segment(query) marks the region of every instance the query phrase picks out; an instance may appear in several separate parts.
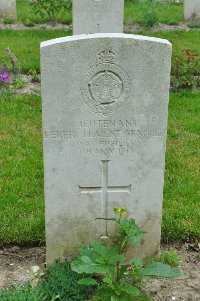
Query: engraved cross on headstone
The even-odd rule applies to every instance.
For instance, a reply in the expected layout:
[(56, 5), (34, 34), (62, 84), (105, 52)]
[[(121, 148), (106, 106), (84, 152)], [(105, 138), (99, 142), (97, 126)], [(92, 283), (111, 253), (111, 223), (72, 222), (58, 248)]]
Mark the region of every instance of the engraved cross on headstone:
[[(102, 199), (103, 217), (107, 218), (108, 216), (108, 193), (123, 193), (123, 192), (127, 193), (131, 193), (131, 185), (125, 186), (109, 186), (108, 183), (108, 168), (109, 160), (103, 160), (102, 163), (102, 185), (98, 187), (83, 187), (79, 185), (79, 194), (88, 194), (102, 193)], [(106, 222), (106, 227), (105, 232), (107, 237), (108, 237), (107, 220)]]

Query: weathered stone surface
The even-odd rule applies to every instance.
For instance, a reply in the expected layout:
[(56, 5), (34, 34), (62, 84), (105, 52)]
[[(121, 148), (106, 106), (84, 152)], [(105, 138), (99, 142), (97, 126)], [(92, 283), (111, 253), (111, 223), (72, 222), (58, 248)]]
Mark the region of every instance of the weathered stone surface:
[(75, 35), (79, 34), (106, 33), (122, 33), (123, 31), (124, 4), (124, 0), (73, 0), (73, 34)]
[(16, 0), (0, 0), (0, 18), (1, 20), (8, 19), (15, 19), (16, 17)]
[(189, 21), (200, 21), (200, 0), (184, 0), (184, 18), (186, 22)]
[(43, 113), (46, 220), (47, 262), (52, 264), (56, 258), (69, 258), (77, 254), (80, 245), (113, 234), (113, 230), (109, 222), (95, 220), (96, 217), (113, 216), (113, 207), (126, 207), (130, 216), (135, 217), (140, 226), (147, 231), (144, 243), (140, 250), (140, 256), (158, 254), (160, 241), (165, 153), (165, 147), (167, 128), (168, 95), (169, 89), (171, 53), (171, 45), (168, 41), (155, 38), (121, 34), (94, 34), (61, 38), (41, 43), (41, 58)]

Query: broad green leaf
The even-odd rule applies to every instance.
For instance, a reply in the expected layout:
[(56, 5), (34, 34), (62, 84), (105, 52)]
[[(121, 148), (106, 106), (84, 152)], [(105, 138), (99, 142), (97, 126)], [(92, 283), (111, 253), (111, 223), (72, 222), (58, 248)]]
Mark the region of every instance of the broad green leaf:
[(135, 258), (133, 261), (133, 265), (137, 268), (142, 266), (143, 264), (143, 260), (140, 258)]
[(121, 291), (123, 291), (127, 293), (128, 295), (135, 296), (139, 296), (140, 292), (138, 288), (133, 286), (129, 284), (123, 284), (121, 287)]
[(105, 253), (103, 257), (103, 255), (96, 258), (95, 262), (102, 264), (115, 264), (117, 262), (121, 262), (125, 260), (126, 258), (119, 253), (118, 248), (114, 246), (114, 247), (109, 248), (105, 248)]
[[(85, 273), (90, 273), (88, 274), (95, 273), (105, 274), (108, 273), (113, 273), (114, 271), (114, 266), (112, 265), (99, 264), (87, 259), (89, 261), (86, 261), (86, 256), (82, 256), (81, 258), (78, 258), (74, 260), (71, 264), (71, 266), (72, 270), (80, 274)], [(85, 261), (85, 262), (81, 260), (82, 257)]]
[(85, 256), (86, 256), (90, 258), (90, 260), (93, 260), (91, 261), (96, 262), (96, 260), (99, 256), (98, 252), (97, 254), (96, 252), (93, 247), (94, 246), (88, 245), (89, 246), (85, 245), (87, 246), (82, 246), (81, 250), (80, 251), (80, 256), (78, 257)]
[(126, 220), (122, 220), (120, 223), (120, 232), (121, 236), (126, 237), (128, 241), (134, 244), (139, 244), (143, 238), (145, 232), (140, 229), (136, 223), (134, 219), (130, 218), (132, 219)]
[(104, 277), (103, 280), (103, 282), (107, 284), (111, 287), (113, 288), (113, 286), (112, 279), (108, 277)]
[(83, 285), (89, 286), (90, 285), (98, 285), (97, 281), (95, 279), (91, 278), (84, 278), (80, 280), (79, 279), (78, 284)]
[(118, 248), (114, 246), (109, 249), (108, 250), (108, 254), (110, 261), (109, 259), (109, 263), (113, 263), (125, 261), (126, 258), (122, 255), (119, 252)]
[(115, 295), (111, 296), (111, 301), (120, 301), (120, 298), (117, 296), (113, 296)]
[(93, 241), (92, 244), (91, 244), (94, 249), (99, 255), (104, 256), (106, 255), (107, 251), (106, 247), (100, 242), (96, 241)]
[(176, 278), (180, 277), (182, 273), (181, 272), (179, 269), (172, 268), (168, 265), (158, 262), (151, 262), (147, 267), (140, 270), (140, 274), (141, 274), (144, 276), (164, 277), (167, 278)]
[(85, 256), (81, 256), (80, 258), (82, 262), (86, 264), (90, 264), (94, 262), (89, 258), (91, 257)]

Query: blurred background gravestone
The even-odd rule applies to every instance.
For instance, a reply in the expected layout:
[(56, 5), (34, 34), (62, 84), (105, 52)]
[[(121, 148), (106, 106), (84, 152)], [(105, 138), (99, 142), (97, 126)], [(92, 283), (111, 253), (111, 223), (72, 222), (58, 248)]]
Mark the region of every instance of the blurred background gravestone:
[(75, 35), (79, 34), (102, 33), (119, 33), (123, 32), (124, 3), (124, 0), (73, 0), (73, 34)]
[(193, 21), (200, 21), (200, 0), (185, 0), (184, 3), (184, 19), (186, 22)]
[(0, 0), (0, 20), (2, 21), (7, 20), (16, 19), (16, 0)]

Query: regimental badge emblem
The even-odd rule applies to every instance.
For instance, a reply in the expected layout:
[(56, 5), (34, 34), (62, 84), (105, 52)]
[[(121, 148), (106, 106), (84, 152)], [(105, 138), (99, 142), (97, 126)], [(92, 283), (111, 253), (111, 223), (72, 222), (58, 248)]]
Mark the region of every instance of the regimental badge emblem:
[(81, 93), (84, 100), (87, 105), (92, 108), (95, 113), (100, 113), (104, 115), (111, 113), (116, 110), (120, 107), (126, 102), (129, 97), (130, 93), (130, 80), (126, 72), (120, 67), (116, 63), (115, 59), (116, 55), (113, 51), (109, 49), (105, 49), (104, 51), (100, 52), (98, 56), (96, 65), (89, 69), (83, 81), (81, 89)]

